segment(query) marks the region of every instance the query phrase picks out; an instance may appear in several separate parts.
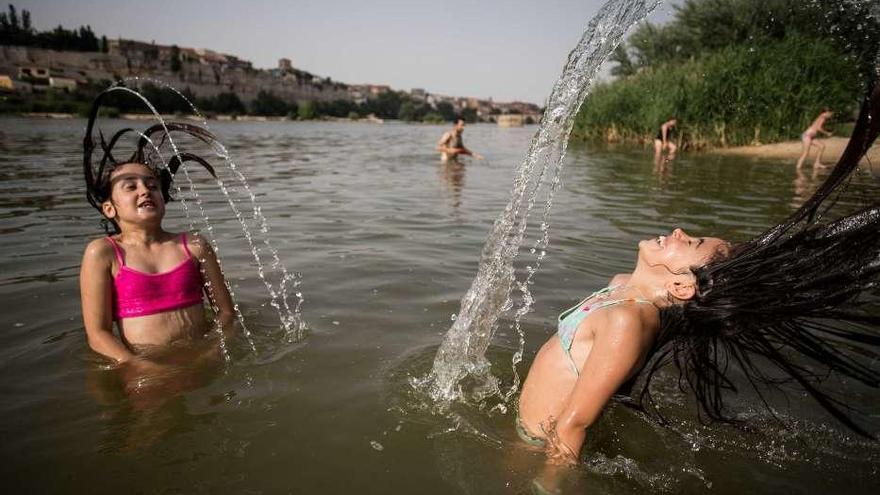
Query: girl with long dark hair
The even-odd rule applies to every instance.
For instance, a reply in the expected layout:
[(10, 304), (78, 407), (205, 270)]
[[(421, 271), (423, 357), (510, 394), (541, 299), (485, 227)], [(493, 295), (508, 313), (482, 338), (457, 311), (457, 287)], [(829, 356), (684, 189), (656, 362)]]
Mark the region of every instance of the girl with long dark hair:
[[(824, 391), (820, 382), (831, 371), (873, 387), (880, 387), (880, 372), (865, 361), (880, 358), (880, 313), (869, 299), (880, 278), (880, 203), (873, 197), (863, 209), (831, 219), (831, 209), (846, 190), (847, 181), (880, 131), (880, 88), (872, 81), (848, 146), (839, 162), (819, 190), (786, 220), (748, 241), (735, 244), (716, 238), (695, 236), (680, 230), (639, 242), (637, 263), (632, 273), (615, 275), (609, 285), (560, 315), (557, 333), (539, 350), (522, 389), (516, 425), (519, 435), (528, 443), (547, 450), (551, 457), (576, 460), (585, 440), (586, 428), (595, 422), (612, 396), (638, 376), (646, 377), (639, 397), (642, 403), (651, 402), (650, 383), (658, 369), (671, 361), (679, 367), (681, 388), (692, 392), (709, 419), (726, 420), (725, 393), (737, 390), (728, 372), (731, 365), (737, 365), (760, 395), (761, 383), (774, 385), (786, 380), (796, 383), (833, 416), (858, 433), (870, 436), (850, 415), (847, 406)], [(842, 350), (847, 343), (865, 346), (860, 359)]]
[[(158, 150), (173, 131), (210, 143), (215, 139), (207, 130), (191, 124), (170, 122), (157, 124), (139, 133), (129, 128), (118, 131), (107, 142), (101, 132), (96, 144), (93, 133), (101, 102), (113, 89), (98, 95), (92, 107), (85, 136), (83, 164), (88, 202), (100, 212), (110, 235), (92, 241), (87, 245), (82, 262), (80, 276), (82, 311), (88, 343), (94, 351), (119, 363), (132, 362), (144, 367), (151, 363), (142, 356), (148, 351), (164, 348), (178, 341), (203, 337), (209, 330), (204, 305), (206, 295), (215, 311), (215, 323), (228, 328), (233, 318), (233, 304), (216, 257), (209, 243), (201, 236), (166, 231), (162, 225), (166, 203), (172, 200), (170, 192), (174, 175), (180, 166), (188, 162), (198, 163), (214, 175), (212, 167), (203, 159), (191, 153), (175, 151), (170, 160), (163, 161)], [(119, 158), (118, 144), (124, 136), (136, 137), (134, 151)], [(99, 160), (93, 160), (94, 149), (99, 143), (102, 154)], [(118, 331), (118, 338), (113, 331), (114, 321)]]

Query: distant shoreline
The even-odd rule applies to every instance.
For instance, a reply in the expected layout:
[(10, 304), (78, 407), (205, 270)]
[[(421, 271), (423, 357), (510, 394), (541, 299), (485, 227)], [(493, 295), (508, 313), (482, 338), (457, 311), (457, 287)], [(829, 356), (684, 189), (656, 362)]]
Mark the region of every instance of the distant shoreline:
[[(452, 125), (446, 121), (439, 122), (425, 121), (410, 121), (395, 119), (384, 119), (372, 116), (361, 117), (356, 119), (352, 119), (343, 117), (319, 116), (312, 119), (292, 119), (286, 116), (235, 115), (227, 114), (211, 114), (204, 117), (204, 120), (224, 122), (338, 122), (375, 124), (398, 123), (425, 125)], [(52, 112), (27, 112), (23, 113), (0, 113), (0, 118), (7, 117), (53, 120), (66, 120), (86, 117), (74, 113)], [(155, 116), (150, 114), (124, 113), (108, 117), (123, 120), (142, 121), (153, 120)], [(163, 120), (186, 120), (198, 122), (202, 122), (203, 118), (192, 114), (160, 114)], [(496, 123), (488, 122), (473, 122), (468, 125), (487, 125), (496, 126)], [(536, 124), (525, 124), (526, 128)]]
[[(203, 117), (210, 121), (264, 122), (288, 122), (305, 121), (282, 116), (239, 115), (221, 114), (214, 114)], [(84, 117), (73, 113), (53, 112), (27, 112), (25, 113), (17, 113), (3, 114), (2, 116), (20, 117), (38, 119), (61, 120), (80, 118)], [(330, 121), (379, 124), (384, 123), (384, 119), (369, 116), (356, 119), (323, 116), (308, 120), (321, 121)], [(112, 117), (125, 120), (141, 121), (152, 120), (156, 117), (152, 114), (123, 113)], [(191, 114), (178, 115), (172, 114), (165, 114), (160, 116), (165, 120), (189, 120), (201, 122), (204, 118)]]

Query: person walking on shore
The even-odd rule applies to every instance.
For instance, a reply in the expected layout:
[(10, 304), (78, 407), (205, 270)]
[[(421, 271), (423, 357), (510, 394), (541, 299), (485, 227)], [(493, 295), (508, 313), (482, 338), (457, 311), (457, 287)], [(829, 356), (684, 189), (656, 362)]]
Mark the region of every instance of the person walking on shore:
[(674, 157), (677, 147), (672, 140), (673, 139), (677, 123), (677, 118), (672, 118), (663, 123), (658, 130), (658, 132), (654, 139), (655, 151), (655, 158), (659, 157), (662, 153), (664, 149), (668, 150), (668, 154), (669, 158)]
[(436, 150), (441, 152), (441, 159), (443, 162), (452, 161), (456, 161), (459, 155), (467, 155), (472, 156), (477, 159), (483, 159), (483, 156), (470, 150), (464, 146), (462, 136), (465, 125), (463, 118), (457, 118), (454, 122), (454, 126), (451, 130), (444, 133), (438, 142)]
[(826, 107), (805, 131), (801, 134), (802, 148), (802, 153), (797, 163), (796, 169), (800, 170), (808, 154), (811, 147), (815, 145), (819, 150), (816, 159), (814, 163), (814, 167), (825, 167), (821, 162), (821, 158), (825, 148), (824, 143), (816, 139), (818, 133), (822, 133), (829, 137), (833, 134), (823, 128), (824, 122), (834, 114)]

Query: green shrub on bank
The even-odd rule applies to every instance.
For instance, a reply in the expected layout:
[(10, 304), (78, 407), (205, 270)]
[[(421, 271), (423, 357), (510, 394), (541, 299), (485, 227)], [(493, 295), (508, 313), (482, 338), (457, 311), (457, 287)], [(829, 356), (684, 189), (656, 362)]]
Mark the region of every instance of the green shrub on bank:
[(733, 46), (709, 53), (702, 58), (644, 68), (639, 73), (610, 83), (597, 85), (575, 120), (573, 134), (580, 137), (610, 140), (627, 139), (650, 139), (665, 120), (678, 117), (680, 137), (684, 143), (696, 146), (715, 145), (738, 145), (756, 142), (770, 142), (796, 138), (825, 105), (846, 119), (851, 115), (861, 94), (861, 81), (853, 59), (823, 41), (796, 36), (791, 36), (781, 41), (771, 40), (749, 46)]
[(318, 116), (315, 111), (315, 107), (313, 103), (309, 101), (306, 101), (301, 103), (298, 107), (298, 112), (297, 112), (299, 120), (310, 120), (314, 119)]

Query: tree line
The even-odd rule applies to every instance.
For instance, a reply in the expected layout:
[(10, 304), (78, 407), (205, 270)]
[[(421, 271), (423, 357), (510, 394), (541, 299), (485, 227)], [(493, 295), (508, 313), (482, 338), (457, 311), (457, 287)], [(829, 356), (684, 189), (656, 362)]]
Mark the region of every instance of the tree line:
[(107, 51), (107, 39), (104, 35), (99, 39), (92, 30), (90, 26), (82, 26), (77, 29), (66, 30), (61, 24), (51, 31), (38, 32), (32, 25), (31, 15), (28, 10), (22, 10), (20, 14), (14, 6), (10, 4), (7, 12), (0, 13), (0, 45), (29, 46), (57, 50), (80, 51)]
[[(193, 113), (187, 99), (200, 111), (207, 114), (250, 115), (280, 117), (302, 120), (308, 120), (327, 117), (357, 119), (372, 115), (384, 119), (399, 119), (412, 122), (438, 123), (452, 121), (460, 117), (473, 123), (479, 119), (474, 109), (466, 109), (459, 114), (449, 102), (440, 102), (435, 109), (425, 103), (415, 101), (406, 93), (389, 91), (360, 103), (347, 100), (289, 102), (269, 91), (261, 90), (253, 101), (246, 103), (234, 92), (223, 92), (211, 97), (198, 97), (187, 87), (180, 92), (187, 100), (170, 90), (147, 82), (136, 89), (162, 113)], [(99, 92), (111, 85), (110, 80), (79, 86), (74, 92), (51, 89), (38, 93), (13, 93), (0, 100), (0, 113), (56, 112), (86, 115), (93, 100)], [(141, 100), (130, 93), (113, 92), (104, 99), (105, 112), (111, 116), (127, 113), (144, 113), (148, 111)]]
[[(267, 90), (260, 90), (255, 99), (246, 105), (234, 92), (224, 92), (212, 97), (195, 97), (187, 87), (182, 92), (199, 110), (210, 114), (249, 115), (281, 117), (303, 120), (327, 117), (357, 119), (371, 115), (384, 119), (397, 119), (414, 122), (447, 122), (460, 117), (474, 123), (478, 119), (475, 109), (465, 109), (459, 114), (449, 102), (441, 102), (434, 108), (424, 103), (414, 101), (408, 94), (394, 91), (384, 92), (361, 103), (347, 100), (289, 102)], [(146, 83), (138, 90), (161, 111), (169, 113), (191, 113), (191, 108), (179, 96), (168, 90)], [(123, 113), (144, 112), (142, 102), (120, 92), (119, 98), (109, 100), (107, 105), (116, 108)]]

